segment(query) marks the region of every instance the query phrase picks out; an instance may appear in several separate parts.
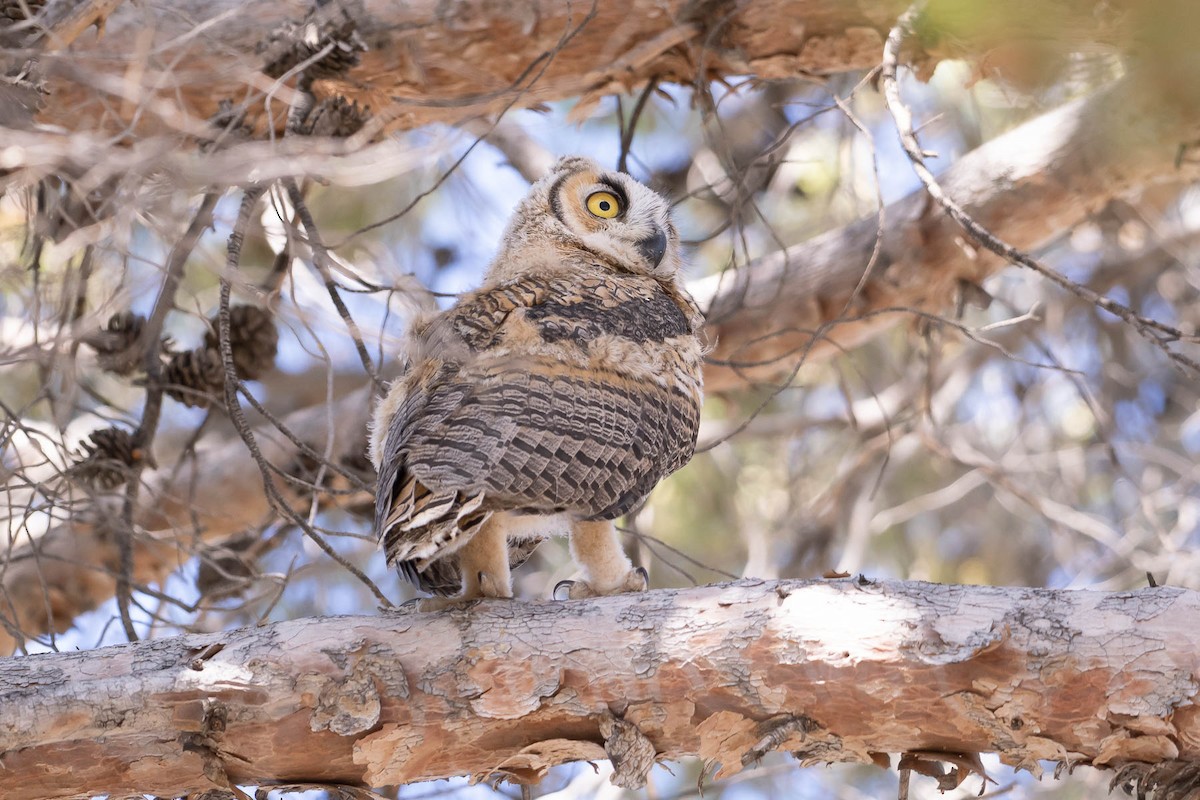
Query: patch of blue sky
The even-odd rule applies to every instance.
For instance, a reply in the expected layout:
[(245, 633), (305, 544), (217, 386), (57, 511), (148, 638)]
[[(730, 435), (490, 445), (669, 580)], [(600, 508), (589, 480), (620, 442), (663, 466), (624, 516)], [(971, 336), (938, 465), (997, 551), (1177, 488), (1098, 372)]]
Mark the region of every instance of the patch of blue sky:
[[(1054, 250), (1055, 261), (1054, 269), (1069, 280), (1083, 284), (1088, 284), (1100, 262), (1100, 251), (1087, 252), (1068, 247), (1061, 247)], [(1055, 288), (1049, 290), (1055, 292), (1064, 291)]]
[(1064, 366), (1078, 371), (1093, 378), (1098, 377), (1107, 360), (1104, 354), (1098, 346), (1097, 333), (1094, 321), (1088, 314), (1070, 313), (1064, 318), (1061, 333), (1046, 337), (1046, 344)]
[[(379, 602), (369, 589), (326, 556), (306, 534), (297, 529), (290, 532), (283, 544), (265, 555), (260, 561), (262, 572), (289, 576), (283, 599), (271, 616), (272, 620), (283, 620), (311, 614), (344, 614), (373, 613)], [(405, 590), (396, 571), (388, 568), (382, 553), (370, 535), (368, 521), (352, 519), (343, 512), (317, 514), (315, 525), (321, 529), (352, 534), (341, 536), (327, 533), (322, 536), (334, 551), (367, 575), (392, 602), (400, 602), (412, 595), (411, 590)]]
[(1057, 425), (1062, 423), (1064, 414), (1074, 407), (1082, 400), (1078, 387), (1066, 374), (1059, 372), (1045, 372), (1040, 377), (1033, 379), (1040, 382), (1040, 410), (1051, 423)]
[(1156, 420), (1140, 402), (1133, 400), (1118, 400), (1114, 406), (1114, 416), (1118, 438), (1133, 441), (1143, 442), (1152, 440), (1156, 434), (1158, 427)]
[[(615, 165), (619, 149), (618, 133), (606, 127), (602, 132), (596, 128), (596, 123), (588, 121), (581, 124), (567, 121), (567, 116), (576, 104), (572, 101), (559, 101), (548, 104), (550, 109), (548, 113), (524, 109), (511, 112), (508, 117), (536, 142), (551, 152), (560, 155), (575, 154), (588, 156), (607, 166)], [(602, 105), (601, 109), (611, 109), (610, 105)]]
[[(944, 91), (916, 80), (911, 74), (905, 73), (900, 76), (900, 88), (903, 99), (914, 115), (922, 148), (938, 155), (926, 158), (926, 165), (937, 178), (959, 159), (966, 146), (952, 126), (939, 121), (935, 117), (945, 110), (942, 103)], [(886, 111), (874, 116), (869, 124), (875, 146), (880, 194), (885, 204), (892, 203), (922, 189), (922, 185), (900, 143), (892, 117)]]
[(846, 395), (839, 387), (826, 384), (819, 384), (806, 388), (803, 394), (803, 404), (805, 412), (808, 416), (820, 419), (847, 419), (847, 410)]
[(148, 315), (152, 310), (162, 278), (163, 271), (168, 251), (159, 238), (142, 225), (133, 225), (130, 233), (128, 267), (125, 287), (129, 293), (129, 308), (136, 313)]
[[(495, 255), (509, 219), (517, 204), (527, 194), (529, 186), (517, 172), (505, 163), (502, 155), (488, 144), (482, 142), (470, 154), (440, 192), (429, 198), (422, 222), (422, 240), (425, 246), (424, 272), (428, 277), (427, 283), (435, 292), (455, 294), (477, 288), (484, 272)], [(435, 267), (429, 254), (437, 247), (451, 248), (455, 257), (452, 263), (441, 269)], [(457, 156), (466, 147), (465, 143), (457, 149)]]
[(1168, 325), (1175, 325), (1178, 320), (1178, 313), (1176, 307), (1156, 292), (1148, 292), (1140, 301), (1140, 307), (1135, 309), (1140, 315)]
[[(1008, 362), (1008, 368), (1015, 383), (1027, 385), (1040, 381), (1048, 381), (1057, 377), (1062, 377), (1061, 373), (1055, 371), (1057, 368), (1054, 359), (1058, 359), (1058, 354), (1052, 351), (1048, 355), (1037, 343), (1030, 341), (1024, 341), (1014, 350), (1010, 349), (1020, 360), (1012, 360)], [(1061, 365), (1069, 369), (1068, 365)]]
[(1180, 440), (1183, 447), (1191, 454), (1200, 454), (1200, 410), (1197, 410), (1188, 417), (1180, 426)]
[(426, 782), (398, 787), (396, 797), (400, 800), (429, 800), (447, 798), (458, 800), (495, 800), (499, 797), (508, 797), (484, 783), (472, 784), (469, 778), (459, 777), (443, 780)]
[[(294, 264), (279, 301), (280, 312), (275, 319), (281, 334), (275, 367), (286, 372), (303, 372), (327, 357), (335, 366), (358, 362), (356, 347), (345, 324), (338, 314), (319, 275), (306, 261)], [(383, 306), (378, 298), (342, 291), (341, 296), (368, 343), (368, 351), (374, 355), (374, 348), (370, 346), (383, 314)]]
[(818, 121), (831, 116), (838, 109), (829, 92), (826, 88), (817, 84), (813, 84), (804, 89), (802, 93), (798, 93), (780, 106), (779, 110), (790, 125), (801, 127), (808, 124), (814, 124)]
[(1166, 396), (1162, 384), (1155, 381), (1146, 380), (1139, 383), (1138, 390), (1138, 400), (1150, 414), (1156, 417), (1164, 412), (1166, 407)]
[(1046, 584), (1045, 588), (1054, 589), (1067, 588), (1072, 587), (1079, 588), (1076, 584), (1079, 577), (1070, 565), (1065, 564), (1055, 566), (1049, 571), (1046, 577)]
[[(1147, 493), (1143, 487), (1124, 477), (1119, 477), (1113, 481), (1106, 499), (1110, 499), (1118, 517), (1124, 516), (1140, 517)], [(1148, 464), (1144, 459), (1138, 457), (1138, 453), (1126, 450), (1121, 453), (1121, 462), (1129, 475), (1144, 475), (1147, 468), (1157, 472), (1157, 465)]]
[(1017, 431), (1017, 425), (1020, 415), (1020, 404), (1013, 391), (1012, 376), (1002, 363), (989, 362), (973, 376), (971, 382), (956, 407), (956, 416), (959, 421), (972, 423), (992, 446), (999, 447), (1009, 443)]
[(973, 527), (970, 519), (964, 520), (967, 524), (946, 523), (943, 514), (936, 512), (923, 512), (913, 517), (906, 525), (911, 539), (924, 539), (935, 543), (939, 559), (950, 564), (958, 564), (978, 554), (979, 549), (978, 530)]

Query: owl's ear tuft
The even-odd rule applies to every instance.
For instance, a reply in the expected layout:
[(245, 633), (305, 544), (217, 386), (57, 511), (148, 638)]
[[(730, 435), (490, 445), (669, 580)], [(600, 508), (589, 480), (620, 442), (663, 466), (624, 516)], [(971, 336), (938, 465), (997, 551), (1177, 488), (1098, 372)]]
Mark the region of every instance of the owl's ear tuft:
[(572, 173), (586, 170), (599, 171), (599, 167), (597, 163), (591, 159), (583, 156), (570, 155), (561, 157), (555, 162), (550, 171), (551, 174)]

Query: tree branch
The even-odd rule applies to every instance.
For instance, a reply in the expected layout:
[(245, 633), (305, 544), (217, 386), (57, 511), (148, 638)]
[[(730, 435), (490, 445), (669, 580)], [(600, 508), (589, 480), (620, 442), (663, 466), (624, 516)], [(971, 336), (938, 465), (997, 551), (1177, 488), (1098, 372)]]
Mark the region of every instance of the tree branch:
[[(631, 90), (657, 75), (662, 81), (689, 84), (698, 78), (754, 74), (766, 79), (870, 68), (876, 64), (888, 29), (907, 3), (902, 0), (872, 0), (851, 4), (830, 0), (761, 0), (746, 4), (689, 0), (624, 0), (617, 2), (536, 3), (531, 0), (500, 5), (482, 0), (391, 2), (342, 0), (322, 7), (316, 18), (339, 28), (348, 24), (367, 48), (344, 77), (317, 79), (312, 88), (317, 98), (337, 93), (366, 106), (391, 129), (457, 122), (499, 112), (515, 101), (522, 107), (582, 95), (585, 107), (606, 94)], [(252, 122), (281, 129), (286, 101), (278, 101), (274, 115), (267, 111), (274, 80), (262, 72), (269, 62), (288, 64), (286, 24), (299, 28), (298, 4), (276, 0), (249, 5), (222, 0), (172, 2), (170, 13), (125, 2), (106, 18), (104, 36), (80, 35), (68, 51), (43, 55), (51, 90), (38, 120), (74, 130), (115, 131), (132, 126), (138, 136), (189, 129), (216, 114), (221, 99), (244, 100)], [(944, 21), (982, 20), (977, 27), (953, 25), (940, 40), (931, 29), (926, 37), (935, 53), (915, 53), (931, 65), (937, 58), (979, 55), (1008, 38), (1029, 39), (1029, 14), (997, 12), (981, 0), (975, 8), (949, 8)], [(1089, 5), (1056, 0), (1038, 5), (1038, 19), (1049, 21), (1036, 27), (1036, 40), (1065, 52), (1083, 40), (1120, 45), (1130, 34), (1120, 2), (1108, 4), (1106, 14), (1094, 14)], [(43, 38), (35, 26), (30, 47), (56, 50), (62, 35)], [(548, 68), (533, 87), (525, 82), (529, 65), (549, 60)], [(52, 27), (71, 4), (54, 4), (44, 22)], [(560, 36), (583, 22), (582, 28), (560, 47)], [(122, 102), (110, 105), (104, 93), (115, 93)]]
[(531, 782), (557, 762), (611, 757), (619, 745), (643, 754), (617, 764), (617, 780), (637, 785), (654, 759), (699, 755), (723, 777), (746, 767), (772, 748), (791, 752), (804, 763), (882, 762), (884, 753), (931, 751), (948, 755), (998, 751), (1005, 762), (1037, 771), (1039, 759), (1105, 767), (1200, 760), (1200, 690), (1194, 670), (1200, 653), (1200, 594), (1169, 587), (1114, 593), (874, 582), (860, 578), (826, 582), (750, 582), (569, 602), (484, 602), (457, 612), (300, 620), (251, 629), (151, 641), (87, 652), (42, 655), (0, 661), (0, 740), (7, 790), (15, 796), (50, 798), (80, 794), (146, 792), (174, 796), (224, 783), (320, 782), (378, 786), (460, 775)]
[(881, 70), (881, 80), (887, 105), (896, 124), (901, 145), (926, 191), (976, 242), (1009, 262), (1029, 268), (1056, 285), (1117, 316), (1146, 340), (1158, 347), (1166, 356), (1195, 375), (1200, 373), (1200, 364), (1171, 349), (1170, 345), (1188, 337), (1176, 328), (1142, 316), (1123, 304), (1069, 279), (1020, 251), (977, 223), (955, 200), (947, 196), (925, 162), (925, 152), (918, 141), (911, 112), (901, 98), (898, 77), (899, 54), (905, 39), (914, 33), (913, 26), (924, 5), (919, 0), (901, 16), (889, 35), (885, 46)]
[[(222, 541), (266, 521), (271, 510), (257, 465), (240, 438), (198, 445), (195, 457), (187, 459), (182, 467), (165, 466), (144, 472), (143, 501), (134, 509), (133, 564), (132, 579), (136, 587), (159, 583), (194, 554), (194, 543)], [(112, 534), (112, 509), (104, 498), (97, 498), (95, 514), (80, 515), (13, 546), (0, 563), (0, 653), (13, 653), (25, 638), (67, 629), (78, 615), (113, 597), (121, 559)], [(332, 438), (331, 459), (336, 463), (360, 461), (366, 446), (366, 424), (371, 402), (370, 385), (342, 397), (333, 410), (323, 403), (289, 414), (285, 421), (289, 430), (319, 455)], [(303, 472), (300, 447), (268, 422), (254, 432), (266, 461), (289, 473)], [(324, 495), (325, 506), (363, 502), (366, 492)], [(279, 492), (297, 508), (303, 500), (296, 487), (285, 481)], [(336, 421), (336, 430), (328, 430), (329, 419)]]
[[(823, 358), (832, 350), (852, 348), (906, 317), (906, 311), (938, 314), (953, 306), (964, 284), (977, 284), (1010, 262), (964, 244), (958, 224), (920, 190), (884, 208), (887, 223), (871, 275), (859, 286), (876, 244), (878, 224), (873, 216), (762, 258), (741, 269), (693, 283), (693, 293), (704, 309), (717, 342), (705, 374), (706, 391), (732, 389), (750, 380), (770, 381), (793, 372), (800, 358)], [(1142, 81), (1130, 78), (1091, 97), (1067, 104), (990, 141), (956, 161), (938, 178), (942, 187), (976, 222), (1019, 249), (1037, 250), (1077, 225), (1114, 197), (1155, 181), (1193, 179), (1196, 167), (1182, 169), (1176, 162), (1179, 143), (1200, 125), (1200, 107), (1162, 105)]]

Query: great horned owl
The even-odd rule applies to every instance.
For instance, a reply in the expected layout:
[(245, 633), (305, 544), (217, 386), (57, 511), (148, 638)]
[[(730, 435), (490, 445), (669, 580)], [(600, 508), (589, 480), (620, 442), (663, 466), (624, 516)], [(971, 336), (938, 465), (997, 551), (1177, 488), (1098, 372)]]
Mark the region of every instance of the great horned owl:
[(409, 332), (408, 370), (375, 409), (369, 452), (378, 473), (375, 526), (389, 563), (424, 590), (461, 601), (482, 597), (512, 597), (510, 568), (524, 560), (547, 535), (566, 534), (583, 579), (572, 583), (567, 594), (574, 598), (645, 589), (646, 573), (633, 567), (622, 550), (612, 521), (631, 510), (662, 478), (684, 465), (693, 455), (702, 399), (702, 317), (679, 281), (680, 246), (667, 201), (625, 174), (603, 170), (591, 159), (563, 157), (518, 206), (481, 288)]

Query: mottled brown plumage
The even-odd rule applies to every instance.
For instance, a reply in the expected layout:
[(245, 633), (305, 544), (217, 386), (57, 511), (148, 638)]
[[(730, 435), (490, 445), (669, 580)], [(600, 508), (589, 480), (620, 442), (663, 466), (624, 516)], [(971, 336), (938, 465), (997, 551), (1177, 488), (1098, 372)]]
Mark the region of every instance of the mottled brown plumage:
[(572, 597), (645, 587), (644, 573), (633, 569), (621, 551), (611, 522), (637, 505), (663, 477), (687, 463), (694, 449), (701, 399), (701, 316), (677, 281), (678, 243), (665, 200), (624, 175), (603, 172), (592, 162), (578, 158), (561, 160), (520, 205), (482, 288), (410, 333), (409, 371), (391, 389), (376, 411), (370, 452), (379, 474), (375, 523), (389, 562), (427, 591), (446, 595), (461, 587), (460, 597), (511, 596), (509, 568), (524, 560), (544, 536), (570, 532), (572, 552), (584, 575)]

